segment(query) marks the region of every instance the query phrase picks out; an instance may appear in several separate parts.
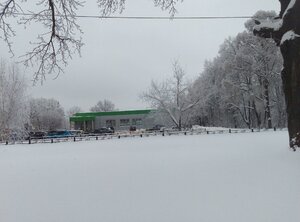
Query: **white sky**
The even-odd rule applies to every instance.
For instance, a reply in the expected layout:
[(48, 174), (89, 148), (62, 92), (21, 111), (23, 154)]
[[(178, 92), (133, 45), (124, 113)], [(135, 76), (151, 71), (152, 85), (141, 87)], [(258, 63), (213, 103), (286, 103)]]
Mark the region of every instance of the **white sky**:
[[(220, 45), (228, 36), (234, 36), (239, 32), (243, 31), (245, 19), (225, 20), (149, 20), (114, 20), (80, 19), (79, 23), (84, 32), (83, 39), (85, 45), (82, 49), (82, 57), (75, 56), (63, 73), (57, 79), (53, 80), (55, 75), (47, 77), (47, 81), (42, 85), (38, 84), (30, 90), (30, 94), (34, 97), (54, 98), (60, 101), (63, 107), (67, 109), (76, 105), (87, 111), (100, 100), (108, 99), (115, 103), (116, 107), (121, 110), (128, 109), (141, 109), (149, 107), (139, 99), (139, 94), (148, 88), (152, 79), (159, 81), (168, 78), (172, 73), (172, 61), (178, 59), (186, 71), (189, 79), (195, 79), (201, 71), (205, 60), (216, 56)], [(275, 0), (254, 0), (250, 1), (230, 0), (212, 0), (208, 1), (186, 0), (177, 6), (179, 16), (250, 16), (259, 10), (272, 10), (279, 11), (279, 2)], [(128, 0), (123, 16), (167, 16), (168, 12), (163, 12), (158, 8), (153, 7), (153, 0)], [(17, 28), (17, 36), (14, 40), (14, 48), (16, 56), (22, 55), (30, 46), (27, 41), (35, 38), (36, 33), (45, 31), (35, 25), (25, 28)], [(85, 8), (80, 10), (80, 14), (96, 15), (99, 11), (91, 1)], [(9, 58), (6, 46), (0, 41), (0, 57)], [(29, 68), (25, 72), (29, 79), (32, 78), (32, 72)], [(18, 60), (17, 56), (12, 60)]]

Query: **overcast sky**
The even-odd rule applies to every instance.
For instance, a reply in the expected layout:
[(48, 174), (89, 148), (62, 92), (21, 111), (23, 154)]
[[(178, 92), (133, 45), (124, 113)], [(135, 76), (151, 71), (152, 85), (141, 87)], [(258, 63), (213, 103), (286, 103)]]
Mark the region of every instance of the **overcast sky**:
[[(87, 111), (100, 100), (107, 99), (111, 100), (119, 110), (148, 108), (148, 105), (139, 100), (139, 94), (147, 89), (152, 79), (160, 81), (169, 77), (172, 73), (172, 63), (176, 58), (185, 69), (189, 79), (194, 79), (201, 73), (205, 59), (211, 59), (217, 55), (220, 44), (229, 36), (234, 36), (239, 32), (243, 31), (245, 19), (216, 20), (118, 20), (80, 19), (79, 23), (84, 32), (83, 37), (84, 44), (81, 57), (75, 56), (63, 73), (57, 79), (53, 80), (54, 76), (49, 76), (42, 86), (38, 84), (30, 90), (30, 94), (35, 97), (56, 98), (67, 109), (76, 105)], [(272, 10), (279, 11), (279, 2), (275, 0), (253, 0), (249, 1), (231, 0), (211, 0), (207, 1), (193, 0), (186, 0), (177, 6), (179, 16), (250, 16), (259, 10)], [(127, 0), (126, 10), (121, 14), (125, 16), (167, 16), (168, 12), (163, 12), (158, 8), (153, 7), (153, 0)], [(14, 47), (16, 56), (23, 54), (30, 46), (26, 41), (35, 38), (35, 34), (42, 31), (34, 25), (25, 29), (17, 28), (17, 36), (14, 40)], [(96, 15), (99, 11), (90, 0), (88, 5), (80, 11), (80, 14)], [(0, 57), (9, 58), (5, 45), (1, 41), (0, 46)], [(25, 72), (29, 79), (33, 76), (29, 68)]]

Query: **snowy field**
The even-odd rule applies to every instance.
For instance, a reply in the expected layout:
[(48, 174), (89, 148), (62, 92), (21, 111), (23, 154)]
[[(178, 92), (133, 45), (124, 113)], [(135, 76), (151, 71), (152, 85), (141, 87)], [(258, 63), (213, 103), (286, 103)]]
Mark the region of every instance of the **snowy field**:
[(69, 143), (0, 146), (0, 222), (6, 222), (284, 222), (300, 222), (300, 152), (289, 152), (287, 132), (262, 132), (257, 133), (187, 136), (154, 137)]

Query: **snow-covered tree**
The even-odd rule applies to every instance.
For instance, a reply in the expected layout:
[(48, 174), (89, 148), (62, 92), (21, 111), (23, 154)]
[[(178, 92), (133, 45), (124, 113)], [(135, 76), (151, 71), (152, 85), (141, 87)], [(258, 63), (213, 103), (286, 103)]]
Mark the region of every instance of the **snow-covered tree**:
[(300, 107), (299, 109), (300, 101), (300, 62), (299, 64), (300, 58), (300, 0), (279, 0), (281, 4), (281, 10), (279, 16), (271, 20), (265, 21), (260, 21), (257, 19), (256, 23), (257, 25), (254, 29), (254, 33), (262, 37), (274, 39), (277, 44), (280, 45), (280, 49), (284, 60), (283, 67), (281, 74), (286, 102), (286, 106), (288, 117), (288, 126), (290, 143), (290, 147), (295, 150), (300, 147)]
[(204, 66), (204, 70), (196, 81), (192, 85), (193, 90), (198, 93), (194, 93), (199, 99), (199, 103), (194, 107), (193, 112), (193, 118), (191, 118), (195, 121), (191, 124), (197, 124), (207, 126), (207, 125), (212, 126), (229, 125), (224, 123), (230, 120), (227, 114), (227, 110), (223, 100), (224, 95), (222, 91), (222, 82), (225, 73), (223, 69), (223, 65), (225, 61), (223, 57), (218, 56), (211, 61), (206, 61)]
[(107, 112), (116, 110), (114, 103), (110, 101), (105, 99), (106, 100), (101, 101), (97, 101), (99, 102), (94, 106), (90, 108), (90, 111), (93, 112)]
[(69, 130), (70, 126), (71, 128), (70, 123), (70, 117), (77, 113), (83, 112), (81, 108), (78, 106), (74, 106), (70, 108), (66, 111), (66, 124), (67, 122), (66, 126)]
[(70, 108), (66, 111), (66, 116), (69, 117), (73, 116), (74, 114), (82, 112), (82, 109), (78, 106), (74, 106)]
[(181, 129), (183, 125), (187, 124), (187, 118), (186, 113), (190, 110), (198, 103), (199, 99), (194, 97), (188, 97), (189, 85), (186, 81), (184, 71), (178, 62), (174, 62), (173, 67), (173, 74), (172, 78), (167, 80), (160, 83), (153, 81), (152, 80), (150, 88), (141, 95), (142, 99), (147, 102), (154, 108), (161, 112), (162, 112), (170, 118), (174, 125)]
[[(267, 40), (253, 36), (249, 31), (245, 32), (239, 34), (226, 48), (228, 58), (226, 62), (226, 69), (228, 73), (223, 81), (223, 86), (235, 93), (234, 97), (232, 94), (228, 96), (228, 103), (232, 109), (240, 113), (244, 121), (249, 127), (253, 126), (270, 128), (273, 126), (272, 121), (272, 116), (271, 107), (281, 100), (273, 95), (273, 87), (277, 86), (281, 83), (280, 78), (280, 72), (282, 65), (282, 60), (279, 54), (279, 50), (276, 48), (275, 44)], [(235, 92), (237, 89), (241, 93)], [(236, 94), (242, 95), (237, 97)]]
[(30, 104), (30, 122), (33, 130), (35, 131), (46, 130), (46, 131), (51, 130), (56, 130), (58, 129), (65, 128), (65, 117), (64, 110), (61, 106), (57, 100), (53, 99), (39, 98), (34, 98), (36, 99), (31, 99)]
[[(246, 30), (235, 37), (226, 39), (220, 48), (218, 56), (211, 61), (206, 62), (203, 73), (195, 82), (193, 88), (198, 88), (199, 94), (202, 98), (194, 112), (197, 120), (201, 120), (202, 124), (217, 125), (240, 127), (263, 127), (270, 128), (273, 126), (281, 127), (285, 125), (285, 118), (283, 94), (281, 87), (280, 71), (282, 66), (282, 59), (278, 49), (272, 41), (254, 36), (252, 32), (255, 21), (251, 19), (245, 23)], [(275, 12), (266, 12), (260, 11), (253, 17), (259, 17), (266, 20), (276, 16)]]
[(13, 131), (21, 132), (25, 130), (28, 119), (28, 115), (26, 103), (27, 99), (27, 85), (25, 77), (20, 74), (18, 67), (14, 64), (8, 65), (5, 61), (1, 59), (0, 62), (0, 132), (1, 136), (6, 135)]

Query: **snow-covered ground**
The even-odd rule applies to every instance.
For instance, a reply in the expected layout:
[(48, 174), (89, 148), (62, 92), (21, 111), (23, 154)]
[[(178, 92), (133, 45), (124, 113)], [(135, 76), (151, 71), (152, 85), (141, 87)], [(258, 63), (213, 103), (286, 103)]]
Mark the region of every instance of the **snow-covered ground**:
[(300, 222), (300, 152), (289, 152), (287, 132), (262, 132), (256, 133), (212, 135), (155, 137), (68, 143), (24, 145), (0, 146), (0, 222), (6, 222), (284, 222)]

